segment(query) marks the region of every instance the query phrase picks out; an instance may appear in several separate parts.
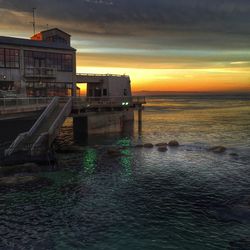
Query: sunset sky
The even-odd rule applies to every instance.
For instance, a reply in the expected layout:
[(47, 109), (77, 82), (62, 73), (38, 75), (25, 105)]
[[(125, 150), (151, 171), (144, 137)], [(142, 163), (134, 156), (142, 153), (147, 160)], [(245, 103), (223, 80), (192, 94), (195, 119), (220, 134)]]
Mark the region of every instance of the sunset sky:
[(244, 0), (70, 0), (0, 0), (0, 36), (30, 37), (32, 33), (32, 7), (37, 7), (37, 31), (44, 30), (47, 26), (51, 28), (58, 27), (72, 35), (72, 46), (78, 50), (77, 63), (77, 71), (83, 73), (104, 73), (127, 74), (131, 76), (133, 91), (236, 91), (241, 92), (250, 91), (250, 0)]

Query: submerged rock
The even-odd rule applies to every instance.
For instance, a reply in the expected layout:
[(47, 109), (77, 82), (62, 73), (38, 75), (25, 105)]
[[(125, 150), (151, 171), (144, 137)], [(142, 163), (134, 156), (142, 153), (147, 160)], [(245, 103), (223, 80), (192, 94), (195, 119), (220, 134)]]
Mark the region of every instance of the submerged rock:
[(158, 151), (161, 152), (166, 152), (168, 150), (166, 146), (160, 146), (162, 147), (158, 147)]
[(72, 145), (73, 146), (62, 147), (58, 149), (57, 150), (58, 153), (62, 153), (66, 154), (69, 153), (67, 154), (82, 152), (84, 151), (84, 148), (80, 146)]
[(154, 146), (161, 147), (167, 147), (168, 143), (159, 143)]
[(237, 158), (240, 156), (236, 153), (230, 153), (229, 155), (232, 157)]
[(212, 147), (207, 150), (210, 151), (214, 153), (223, 153), (228, 149), (226, 147), (222, 146), (214, 146), (216, 147)]
[(20, 190), (33, 189), (40, 188), (51, 185), (52, 183), (52, 181), (51, 180), (44, 177), (34, 176), (29, 175), (27, 176), (18, 176), (4, 177), (0, 178), (0, 191), (7, 190)]
[(151, 143), (147, 143), (143, 145), (145, 148), (153, 148), (155, 146)]
[(124, 155), (122, 152), (121, 153), (119, 149), (108, 149), (107, 152), (107, 154), (113, 157), (115, 157), (124, 156)]
[(175, 140), (171, 140), (168, 144), (168, 146), (172, 147), (176, 147), (180, 146), (179, 142)]

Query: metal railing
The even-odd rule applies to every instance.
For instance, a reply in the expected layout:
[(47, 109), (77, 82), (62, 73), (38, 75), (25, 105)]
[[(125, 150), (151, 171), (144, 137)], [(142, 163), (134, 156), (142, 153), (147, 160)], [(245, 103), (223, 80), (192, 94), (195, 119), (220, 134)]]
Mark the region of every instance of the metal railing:
[(38, 151), (43, 149), (42, 144), (44, 144), (44, 142), (49, 146), (51, 145), (58, 133), (58, 128), (63, 124), (65, 120), (71, 112), (72, 106), (72, 98), (69, 98), (65, 104), (64, 102), (64, 105), (62, 109), (49, 129), (48, 132), (43, 133), (40, 135), (32, 146), (31, 151), (31, 155), (34, 155), (40, 152)]
[(78, 73), (75, 75), (79, 76), (94, 77), (123, 77), (130, 78), (129, 75), (123, 74), (124, 75), (118, 74), (101, 74), (85, 73)]
[(49, 116), (58, 104), (59, 102), (59, 97), (54, 97), (52, 101), (47, 107), (42, 114), (35, 123), (29, 131), (28, 134), (28, 136), (32, 136), (36, 131), (42, 122)]
[(58, 103), (59, 98), (58, 97), (54, 97), (52, 101), (47, 107), (42, 114), (31, 128), (28, 132), (23, 133), (19, 134), (15, 140), (13, 142), (8, 149), (5, 150), (5, 156), (9, 156), (13, 153), (14, 153), (16, 149), (20, 148), (20, 145), (28, 138), (35, 134), (36, 131), (40, 125), (48, 116), (53, 110)]
[(24, 72), (24, 76), (27, 77), (31, 77), (51, 78), (55, 78), (56, 76), (56, 70), (55, 68), (41, 67), (28, 67), (30, 68), (25, 68)]
[(18, 108), (22, 106), (37, 106), (46, 105), (51, 102), (52, 98), (52, 97), (44, 97), (40, 98), (0, 98), (0, 109)]
[(74, 97), (73, 100), (73, 106), (92, 106), (96, 105), (101, 106), (101, 105), (108, 106), (106, 105), (115, 106), (113, 105), (122, 106), (130, 106), (136, 104), (145, 104), (146, 102), (146, 100), (144, 96), (127, 97), (115, 96), (113, 97)]

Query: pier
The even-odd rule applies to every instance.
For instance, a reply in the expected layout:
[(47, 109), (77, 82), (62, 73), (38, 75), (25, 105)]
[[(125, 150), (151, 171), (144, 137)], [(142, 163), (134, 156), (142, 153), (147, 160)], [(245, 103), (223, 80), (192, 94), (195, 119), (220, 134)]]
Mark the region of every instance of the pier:
[(75, 138), (87, 134), (93, 124), (98, 124), (96, 129), (99, 130), (105, 129), (106, 126), (113, 126), (117, 124), (119, 125), (127, 119), (132, 119), (131, 116), (127, 117), (127, 115), (136, 110), (138, 111), (139, 123), (139, 128), (141, 125), (141, 114), (143, 106), (146, 102), (145, 97), (60, 97), (55, 97), (51, 98), (0, 98), (0, 120), (13, 119), (26, 116), (35, 111), (41, 113), (39, 117), (29, 131), (19, 134), (9, 147), (5, 151), (5, 156), (8, 157), (16, 153), (22, 153), (33, 156), (42, 155), (49, 150), (60, 129), (67, 117), (73, 117), (73, 127)]

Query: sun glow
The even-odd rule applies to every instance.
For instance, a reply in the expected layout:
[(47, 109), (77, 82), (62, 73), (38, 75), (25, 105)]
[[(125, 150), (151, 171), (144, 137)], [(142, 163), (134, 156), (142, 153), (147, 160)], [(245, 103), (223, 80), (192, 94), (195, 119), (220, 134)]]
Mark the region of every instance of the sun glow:
[[(77, 72), (107, 74), (125, 74), (130, 75), (133, 91), (141, 91), (145, 90), (150, 91), (180, 91), (182, 92), (189, 91), (250, 91), (250, 76), (249, 69), (243, 68), (207, 68), (185, 69), (151, 69), (149, 68), (145, 69), (141, 68), (99, 67), (86, 67), (80, 66), (77, 68)], [(84, 92), (84, 84), (81, 88), (81, 92)]]

